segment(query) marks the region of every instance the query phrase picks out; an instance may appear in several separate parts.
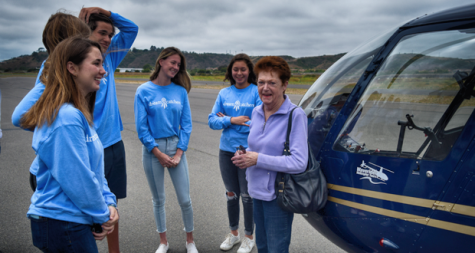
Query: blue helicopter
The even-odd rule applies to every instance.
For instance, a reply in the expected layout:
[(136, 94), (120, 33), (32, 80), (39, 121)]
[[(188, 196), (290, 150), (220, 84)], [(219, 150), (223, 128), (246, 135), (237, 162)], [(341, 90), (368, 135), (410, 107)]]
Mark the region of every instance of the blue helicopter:
[(320, 211), (303, 215), (312, 226), (331, 241), (348, 252), (475, 252), (475, 24), (475, 5), (469, 5), (423, 16), (403, 24), (357, 48), (344, 56), (323, 74), (309, 89), (299, 103), (308, 116), (309, 142), (316, 157), (320, 162), (328, 183), (329, 194), (326, 206)]

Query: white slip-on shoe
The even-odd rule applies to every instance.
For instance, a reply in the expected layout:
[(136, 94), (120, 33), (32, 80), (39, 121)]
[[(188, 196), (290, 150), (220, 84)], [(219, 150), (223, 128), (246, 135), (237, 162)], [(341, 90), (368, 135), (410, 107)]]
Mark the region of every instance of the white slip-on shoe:
[(198, 253), (198, 251), (194, 242), (190, 243), (186, 243), (187, 253)]
[(169, 247), (168, 241), (167, 244), (168, 245), (162, 244), (161, 243), (155, 253), (166, 253), (168, 251)]
[(223, 243), (220, 245), (220, 249), (226, 251), (226, 250), (230, 250), (233, 246), (241, 241), (240, 238), (239, 234), (236, 236), (235, 237), (232, 233), (228, 233), (230, 234), (227, 234), (225, 239)]
[(240, 247), (237, 252), (238, 253), (250, 253), (255, 244), (255, 241), (250, 239), (251, 238), (245, 237), (244, 238)]

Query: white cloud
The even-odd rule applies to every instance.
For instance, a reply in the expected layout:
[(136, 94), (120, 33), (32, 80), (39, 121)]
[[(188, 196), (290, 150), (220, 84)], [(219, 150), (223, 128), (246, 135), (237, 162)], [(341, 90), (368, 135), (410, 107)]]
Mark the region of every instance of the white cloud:
[[(290, 55), (295, 57), (310, 56), (348, 52), (359, 44), (392, 28), (396, 25), (425, 14), (471, 3), (467, 0), (446, 1), (442, 0), (395, 0), (344, 0), (324, 1), (296, 0), (292, 1), (248, 0), (237, 1), (221, 0), (196, 1), (192, 0), (159, 1), (155, 0), (137, 1), (124, 0), (120, 1), (103, 0), (100, 7), (116, 12), (133, 21), (139, 26), (139, 34), (133, 46), (140, 49), (148, 48), (152, 45), (159, 47), (175, 46), (185, 51), (222, 53), (229, 52), (245, 52), (251, 55)], [(77, 15), (83, 5), (87, 7), (95, 6), (97, 1), (71, 2), (47, 0), (18, 0), (3, 2), (0, 11), (0, 61), (24, 54), (30, 54), (42, 46), (41, 37), (43, 28), (50, 15), (62, 8), (68, 10), (72, 14)]]

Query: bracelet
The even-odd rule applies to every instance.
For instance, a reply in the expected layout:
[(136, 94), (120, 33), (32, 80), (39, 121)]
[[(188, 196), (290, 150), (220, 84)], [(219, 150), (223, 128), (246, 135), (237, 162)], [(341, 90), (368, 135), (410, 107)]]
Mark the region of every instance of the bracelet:
[(116, 205), (114, 204), (109, 204), (108, 207), (111, 206), (113, 206), (116, 210), (118, 213), (118, 209)]

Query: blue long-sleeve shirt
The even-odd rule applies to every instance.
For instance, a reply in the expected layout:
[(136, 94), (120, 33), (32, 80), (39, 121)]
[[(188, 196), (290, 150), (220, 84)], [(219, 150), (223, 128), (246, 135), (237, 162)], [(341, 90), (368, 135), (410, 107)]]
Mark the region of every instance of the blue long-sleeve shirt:
[[(35, 82), (35, 85), (32, 90), (29, 91), (27, 95), (23, 98), (14, 110), (12, 114), (12, 122), (14, 126), (19, 127), (20, 127), (20, 121), (23, 115), (24, 114), (33, 106), (42, 94), (45, 88), (45, 85), (40, 81), (40, 77), (43, 71), (44, 67), (45, 61), (43, 61)], [(29, 129), (24, 129), (27, 130)]]
[(35, 128), (33, 139), (33, 148), (36, 152), (39, 167), (37, 173), (37, 188), (31, 199), (31, 204), (27, 215), (35, 215), (83, 224), (102, 223), (109, 221), (109, 204), (116, 204), (116, 198), (110, 191), (104, 176), (104, 153), (102, 144), (94, 128), (89, 125), (84, 115), (72, 105), (67, 103), (61, 107), (55, 120), (50, 126), (45, 125)]
[[(252, 117), (252, 111), (254, 108), (262, 103), (259, 97), (256, 85), (252, 84), (243, 89), (237, 89), (235, 85), (222, 89), (219, 93), (212, 110), (208, 117), (208, 124), (211, 129), (216, 130), (223, 130), (220, 141), (220, 149), (229, 152), (235, 152), (237, 148), (241, 145), (247, 149), (247, 139), (249, 132), (249, 126), (233, 125), (230, 121), (231, 117), (244, 116)], [(226, 115), (225, 117), (221, 117), (217, 116), (218, 111)], [(251, 120), (246, 123), (251, 124)]]
[(117, 35), (113, 37), (105, 57), (103, 66), (107, 73), (107, 75), (101, 81), (100, 89), (96, 92), (96, 99), (94, 113), (94, 126), (105, 149), (106, 148), (118, 142), (122, 139), (121, 134), (123, 127), (118, 104), (116, 92), (116, 88), (114, 76), (115, 70), (126, 55), (133, 43), (138, 33), (138, 26), (131, 21), (115, 13), (111, 12), (111, 18), (114, 24), (120, 31)]
[(158, 147), (158, 143), (155, 143), (155, 139), (177, 136), (179, 140), (177, 147), (184, 151), (187, 151), (190, 136), (192, 129), (192, 123), (191, 112), (187, 92), (185, 88), (174, 83), (164, 86), (160, 86), (148, 81), (138, 87), (135, 95), (134, 106), (135, 121), (137, 133), (139, 138), (150, 153), (154, 147)]
[[(105, 149), (121, 140), (121, 132), (123, 128), (117, 99), (114, 75), (115, 70), (125, 56), (132, 45), (138, 33), (138, 26), (131, 21), (123, 17), (116, 13), (111, 12), (111, 18), (114, 24), (120, 31), (118, 34), (113, 37), (103, 64), (104, 68), (107, 72), (106, 76), (102, 78), (99, 91), (97, 91), (94, 112), (94, 126)], [(20, 122), (23, 115), (35, 104), (42, 94), (45, 88), (44, 84), (39, 80), (44, 67), (44, 62), (43, 62), (34, 86), (16, 107), (12, 115), (12, 124), (20, 128)], [(38, 168), (37, 159), (35, 159), (30, 168), (30, 172), (35, 175)]]
[[(123, 129), (116, 93), (116, 88), (114, 76), (115, 70), (126, 55), (133, 43), (138, 33), (138, 26), (131, 21), (123, 17), (116, 13), (111, 12), (111, 19), (120, 32), (113, 37), (105, 57), (103, 66), (107, 74), (101, 81), (100, 89), (96, 92), (96, 99), (94, 113), (94, 126), (105, 149), (121, 140), (121, 132)], [(43, 70), (43, 64), (36, 80), (35, 87), (26, 95), (15, 109), (12, 115), (12, 122), (15, 126), (20, 127), (20, 122), (21, 118), (36, 102), (44, 91), (44, 85), (40, 82), (39, 78)]]
[(300, 108), (295, 109), (292, 116), (292, 126), (289, 139), (291, 156), (286, 156), (282, 155), (286, 136), (288, 120), (290, 112), (296, 105), (292, 104), (288, 96), (285, 94), (285, 100), (281, 107), (265, 121), (265, 117), (262, 105), (255, 108), (252, 115), (252, 121), (250, 127), (250, 133), (248, 139), (249, 146), (248, 151), (253, 151), (258, 153), (257, 165), (248, 167), (246, 171), (246, 177), (248, 181), (248, 190), (251, 197), (261, 200), (270, 201), (276, 198), (274, 187), (277, 172), (284, 172), (294, 174), (303, 172), (306, 168), (308, 160), (307, 129), (307, 118), (305, 112)]

